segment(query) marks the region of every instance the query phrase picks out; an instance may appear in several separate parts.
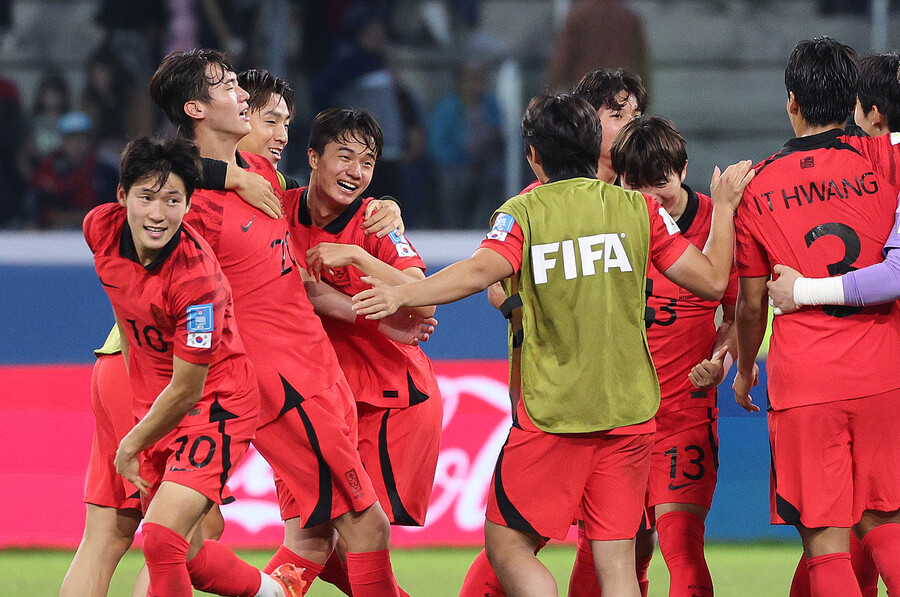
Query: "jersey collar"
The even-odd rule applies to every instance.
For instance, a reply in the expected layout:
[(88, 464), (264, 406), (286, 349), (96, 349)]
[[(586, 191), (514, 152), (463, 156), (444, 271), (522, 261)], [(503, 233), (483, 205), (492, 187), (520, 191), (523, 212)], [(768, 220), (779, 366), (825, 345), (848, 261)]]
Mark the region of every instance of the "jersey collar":
[[(352, 203), (347, 206), (339, 216), (327, 224), (323, 228), (324, 231), (332, 234), (338, 234), (342, 232), (361, 208), (363, 203), (362, 197), (357, 197)], [(301, 225), (308, 226), (312, 226), (311, 218), (308, 206), (308, 197), (309, 187), (306, 187), (301, 194), (298, 211), (298, 221)]]
[(686, 234), (694, 221), (698, 211), (699, 205), (699, 198), (695, 191), (686, 184), (680, 185), (687, 191), (688, 195), (687, 203), (685, 209), (676, 222), (682, 234)]
[(577, 178), (584, 178), (595, 179), (597, 178), (595, 174), (582, 173), (570, 172), (564, 172), (557, 176), (551, 178), (544, 184), (549, 184), (561, 181), (566, 180)]
[(236, 151), (235, 154), (236, 162), (239, 167), (243, 169), (249, 169), (250, 165), (241, 155), (239, 151)]
[[(120, 241), (120, 255), (123, 257), (141, 265), (136, 249), (130, 228), (126, 220), (123, 228)], [(174, 252), (180, 241), (181, 236), (185, 229), (181, 225), (174, 235), (163, 248), (157, 258), (147, 266), (143, 266), (147, 271), (151, 271), (157, 267)]]
[(803, 137), (796, 137), (786, 142), (783, 149), (790, 151), (805, 151), (832, 146), (837, 138), (845, 134), (843, 130), (838, 128), (834, 128), (817, 134)]

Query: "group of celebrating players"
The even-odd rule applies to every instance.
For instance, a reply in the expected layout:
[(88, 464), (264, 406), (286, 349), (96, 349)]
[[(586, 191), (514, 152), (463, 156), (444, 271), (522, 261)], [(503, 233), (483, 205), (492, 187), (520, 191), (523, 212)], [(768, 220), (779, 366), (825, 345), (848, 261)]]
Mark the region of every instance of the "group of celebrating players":
[[(647, 569), (657, 540), (670, 571), (670, 597), (712, 596), (714, 587), (704, 556), (704, 522), (714, 494), (718, 456), (716, 388), (736, 360), (735, 396), (746, 410), (759, 410), (749, 397), (770, 300), (777, 308), (768, 362), (773, 523), (796, 525), (805, 547), (791, 596), (875, 596), (879, 574), (892, 594), (900, 595), (900, 421), (895, 408), (900, 397), (900, 317), (894, 216), (900, 184), (900, 133), (900, 100), (897, 56), (866, 57), (827, 37), (798, 43), (786, 66), (787, 110), (796, 137), (761, 165), (743, 161), (713, 174), (709, 197), (686, 186), (686, 143), (671, 121), (642, 115), (648, 99), (639, 76), (619, 70), (589, 72), (570, 94), (533, 97), (521, 121), (526, 157), (538, 180), (497, 208), (489, 234), (472, 256), (425, 279), (425, 265), (405, 236), (395, 199), (362, 199), (383, 145), (381, 127), (366, 111), (332, 107), (315, 117), (309, 143), (310, 182), (305, 188), (277, 171), (293, 110), (293, 94), (287, 82), (264, 71), (234, 72), (226, 56), (212, 49), (171, 53), (150, 80), (150, 94), (181, 133), (171, 141), (134, 140), (122, 155), (117, 202), (96, 208), (85, 218), (84, 233), (117, 321), (93, 368), (92, 395), (97, 422), (88, 473), (84, 537), (63, 584), (60, 596), (106, 595), (115, 566), (131, 544), (141, 519), (145, 565), (133, 595), (189, 597), (193, 587), (219, 595), (297, 597), (319, 577), (355, 597), (406, 595), (393, 576), (389, 554), (390, 526), (424, 524), (440, 443), (442, 402), (431, 364), (417, 345), (435, 331), (434, 307), (488, 289), (491, 302), (509, 319), (511, 430), (498, 458), (488, 497), (484, 549), (469, 569), (460, 594), (465, 597), (557, 595), (556, 581), (535, 555), (549, 539), (562, 539), (577, 520), (578, 546), (569, 595), (647, 596)], [(218, 541), (225, 526), (217, 506), (229, 502), (228, 477), (251, 443), (271, 465), (285, 529), (285, 540), (261, 572)], [(856, 122), (873, 137), (850, 137), (842, 130), (855, 105)]]

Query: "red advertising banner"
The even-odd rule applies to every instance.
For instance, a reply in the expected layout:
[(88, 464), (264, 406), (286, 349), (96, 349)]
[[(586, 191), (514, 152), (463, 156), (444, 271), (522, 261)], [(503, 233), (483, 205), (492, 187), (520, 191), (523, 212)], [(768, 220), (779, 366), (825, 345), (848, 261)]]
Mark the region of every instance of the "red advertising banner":
[[(89, 365), (68, 366), (0, 367), (0, 547), (75, 547), (80, 540), (84, 516), (83, 496), (84, 480), (93, 427), (89, 390), (91, 369)], [(507, 390), (507, 366), (505, 360), (434, 362), (444, 401), (443, 437), (427, 524), (423, 528), (393, 527), (391, 544), (399, 546), (434, 545), (474, 545), (482, 543), (487, 491), (496, 457), (508, 434), (510, 405)], [(222, 509), (226, 522), (225, 541), (236, 547), (271, 547), (280, 544), (284, 534), (269, 466), (252, 448), (236, 469), (229, 484), (237, 500)]]

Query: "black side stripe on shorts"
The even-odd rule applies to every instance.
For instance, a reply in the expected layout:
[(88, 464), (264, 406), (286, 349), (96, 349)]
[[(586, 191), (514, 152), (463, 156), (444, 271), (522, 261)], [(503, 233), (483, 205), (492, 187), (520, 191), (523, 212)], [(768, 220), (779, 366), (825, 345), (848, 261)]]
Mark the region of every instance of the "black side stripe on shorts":
[(407, 372), (409, 400), (409, 405), (411, 406), (424, 403), (430, 396), (422, 392), (416, 387), (408, 370)]
[(284, 377), (279, 374), (283, 386), (285, 398), (283, 407), (279, 413), (279, 417), (296, 408), (299, 409), (300, 405), (304, 400), (304, 398), (298, 391), (294, 389)]
[(509, 440), (509, 435), (506, 441), (502, 447), (495, 466), (494, 479), (494, 489), (499, 509), (506, 523), (506, 526), (512, 529), (540, 536), (539, 534), (510, 501), (503, 486), (502, 475), (502, 463), (504, 452)]
[(407, 526), (420, 526), (418, 522), (414, 520), (405, 508), (400, 497), (397, 487), (388, 450), (387, 433), (387, 428), (388, 418), (391, 411), (388, 408), (383, 417), (379, 432), (379, 459), (381, 467), (383, 479), (393, 514), (395, 524)]
[(222, 460), (223, 470), (220, 476), (220, 488), (219, 493), (223, 505), (235, 501), (234, 495), (224, 499), (223, 494), (232, 466), (230, 455), (230, 450), (231, 438), (226, 432), (226, 421), (238, 418), (237, 416), (224, 409), (219, 402), (216, 395), (210, 409), (210, 422), (218, 422), (218, 428), (221, 438)]
[(719, 467), (719, 448), (716, 436), (713, 429), (713, 409), (708, 407), (708, 437), (712, 453), (714, 469), (717, 471)]

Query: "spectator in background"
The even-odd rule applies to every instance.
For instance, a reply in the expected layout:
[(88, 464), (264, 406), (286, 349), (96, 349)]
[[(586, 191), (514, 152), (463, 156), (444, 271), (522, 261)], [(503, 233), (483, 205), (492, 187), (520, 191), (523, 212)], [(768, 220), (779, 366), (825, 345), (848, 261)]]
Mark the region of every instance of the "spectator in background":
[(331, 107), (348, 107), (364, 109), (373, 114), (383, 128), (384, 142), (377, 168), (368, 192), (376, 198), (386, 194), (398, 196), (403, 202), (404, 214), (415, 213), (424, 201), (422, 187), (405, 187), (404, 181), (420, 179), (424, 145), (422, 141), (424, 134), (415, 101), (390, 70), (386, 61), (387, 39), (384, 12), (378, 9), (377, 3), (355, 2), (344, 13), (342, 23), (344, 38), (335, 50), (332, 61), (325, 65), (312, 80), (312, 98), (315, 111)]
[(152, 111), (142, 109), (145, 103), (141, 98), (145, 95), (130, 74), (113, 54), (101, 50), (89, 58), (85, 66), (85, 87), (82, 93), (79, 104), (80, 110), (90, 117), (93, 124), (93, 134), (97, 145), (99, 158), (112, 166), (118, 167), (120, 155), (128, 140), (149, 134), (152, 130)]
[(39, 82), (35, 93), (28, 124), (28, 137), (20, 155), (20, 171), (26, 178), (30, 177), (36, 167), (46, 155), (58, 149), (61, 143), (61, 138), (58, 127), (59, 119), (71, 109), (70, 89), (66, 79), (57, 73), (51, 72), (44, 75)]
[(570, 90), (586, 72), (604, 68), (620, 68), (641, 73), (645, 84), (649, 89), (649, 54), (640, 17), (620, 0), (576, 0), (569, 12), (559, 33), (548, 68), (548, 87), (552, 90)]
[(446, 95), (438, 102), (430, 121), (428, 131), (428, 151), (437, 180), (438, 221), (445, 227), (453, 228), (483, 227), (488, 223), (491, 215), (503, 200), (504, 160), (504, 142), (502, 132), (502, 114), (498, 99), (486, 90), (484, 68), (479, 64), (468, 62), (460, 67), (457, 77), (457, 90)]
[(8, 226), (23, 216), (23, 181), (16, 163), (16, 156), (21, 146), (25, 131), (18, 89), (14, 83), (4, 79), (0, 79), (0, 182), (0, 226)]
[(38, 222), (41, 228), (80, 228), (84, 217), (90, 209), (104, 202), (115, 201), (118, 178), (117, 169), (98, 160), (92, 132), (93, 124), (89, 116), (80, 112), (69, 112), (60, 119), (58, 125), (62, 140), (61, 147), (47, 155), (35, 171), (30, 182), (34, 196)]

